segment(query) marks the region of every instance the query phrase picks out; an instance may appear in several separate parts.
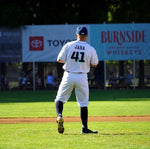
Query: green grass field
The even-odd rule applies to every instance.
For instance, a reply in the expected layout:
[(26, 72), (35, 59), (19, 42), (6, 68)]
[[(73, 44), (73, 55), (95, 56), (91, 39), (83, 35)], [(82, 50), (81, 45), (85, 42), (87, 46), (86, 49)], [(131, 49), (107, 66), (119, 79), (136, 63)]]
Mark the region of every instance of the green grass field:
[[(100, 131), (98, 134), (90, 135), (80, 135), (81, 127), (81, 122), (73, 122), (71, 123), (65, 123), (65, 133), (61, 135), (57, 133), (57, 125), (54, 123), (42, 123), (8, 124), (0, 124), (0, 149), (51, 149), (55, 148), (59, 149), (63, 148), (68, 149), (72, 148), (75, 149), (118, 149), (150, 149), (150, 122), (89, 122), (89, 128)], [(90, 95), (89, 116), (109, 116), (150, 115), (150, 90), (116, 90), (118, 91), (112, 90), (105, 91), (101, 90), (91, 90)], [(30, 91), (13, 91), (11, 92), (0, 92), (0, 117), (54, 117), (56, 116), (54, 100), (56, 95), (56, 91), (38, 91), (34, 92)], [(79, 116), (80, 110), (75, 100), (75, 96), (72, 95), (69, 102), (65, 104), (64, 109), (64, 116)]]
[(61, 148), (70, 149), (70, 148), (77, 149), (114, 149), (150, 149), (150, 126), (148, 122), (132, 122), (128, 123), (124, 122), (90, 122), (89, 125), (91, 129), (95, 129), (99, 131), (99, 134), (89, 135), (81, 135), (80, 133), (81, 123), (65, 123), (66, 132), (62, 135), (57, 133), (56, 124), (54, 123), (20, 124), (15, 124), (3, 125), (5, 124), (0, 125), (0, 148), (3, 149), (63, 149)]
[[(92, 90), (91, 89), (90, 94), (89, 116), (128, 116), (133, 115), (150, 115), (150, 91), (148, 90), (135, 90), (137, 91), (129, 90), (116, 90), (118, 91), (112, 90), (105, 91), (101, 90)], [(20, 91), (16, 92), (1, 92), (0, 95), (0, 117), (54, 117), (56, 116), (54, 99), (56, 95), (56, 91), (38, 91), (34, 92), (30, 91)], [(79, 116), (79, 115), (80, 110), (76, 102), (74, 94), (73, 94), (70, 99), (64, 106), (64, 116)]]
[[(129, 102), (125, 101), (119, 102), (121, 101), (111, 101), (107, 102), (102, 101), (102, 102), (95, 101), (91, 101), (89, 107), (89, 116), (125, 116), (144, 115), (150, 115), (150, 101), (131, 101)], [(55, 106), (54, 102), (31, 102), (27, 103), (1, 103), (0, 106), (0, 117), (55, 117), (56, 115)], [(77, 104), (77, 103), (72, 101), (67, 103), (64, 106), (64, 110), (63, 115), (66, 116), (79, 116), (80, 114), (80, 109)]]

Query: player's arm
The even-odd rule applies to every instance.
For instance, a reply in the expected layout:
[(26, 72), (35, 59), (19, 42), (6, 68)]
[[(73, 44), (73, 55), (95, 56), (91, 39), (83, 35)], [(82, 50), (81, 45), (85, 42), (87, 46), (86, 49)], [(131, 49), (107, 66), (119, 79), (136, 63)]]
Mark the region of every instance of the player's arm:
[(92, 67), (97, 67), (98, 63), (98, 57), (96, 52), (95, 49), (93, 49), (92, 54), (90, 65)]
[(91, 67), (97, 67), (97, 65), (94, 65), (90, 64)]
[(61, 63), (65, 63), (66, 62), (67, 50), (67, 45), (68, 44), (64, 45), (59, 54), (58, 53), (57, 62)]
[(60, 59), (57, 59), (57, 62), (61, 63), (65, 63), (65, 61)]

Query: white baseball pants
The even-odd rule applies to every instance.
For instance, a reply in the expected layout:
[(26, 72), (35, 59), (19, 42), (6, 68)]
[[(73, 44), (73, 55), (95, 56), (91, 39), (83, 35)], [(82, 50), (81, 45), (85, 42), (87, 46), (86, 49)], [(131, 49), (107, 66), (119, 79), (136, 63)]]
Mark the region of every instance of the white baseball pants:
[(88, 101), (89, 99), (89, 90), (87, 74), (81, 73), (82, 74), (76, 73), (74, 73), (64, 72), (64, 74), (58, 90), (57, 95), (55, 101), (55, 102), (58, 101), (63, 101), (61, 102), (66, 103), (70, 97), (73, 90), (75, 87), (75, 91), (76, 99), (78, 103), (79, 107), (87, 107), (89, 103)]

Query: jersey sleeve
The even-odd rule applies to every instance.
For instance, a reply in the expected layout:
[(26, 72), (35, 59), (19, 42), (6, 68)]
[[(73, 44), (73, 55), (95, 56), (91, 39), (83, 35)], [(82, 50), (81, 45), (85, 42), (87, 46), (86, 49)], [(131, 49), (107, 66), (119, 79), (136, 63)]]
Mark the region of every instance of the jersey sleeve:
[(67, 54), (67, 50), (68, 46), (66, 43), (62, 48), (58, 55), (57, 60), (60, 60), (58, 59), (65, 61), (66, 61)]
[(92, 52), (91, 61), (90, 63), (93, 65), (97, 65), (98, 63), (98, 57), (95, 49), (93, 48)]

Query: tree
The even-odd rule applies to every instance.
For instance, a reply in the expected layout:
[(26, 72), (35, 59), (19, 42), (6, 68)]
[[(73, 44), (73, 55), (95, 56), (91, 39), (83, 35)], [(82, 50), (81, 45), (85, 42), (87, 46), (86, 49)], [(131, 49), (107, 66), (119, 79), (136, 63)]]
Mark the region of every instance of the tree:
[(135, 22), (139, 23), (150, 22), (150, 13), (149, 9), (150, 1), (146, 0), (125, 0), (127, 1), (119, 0), (112, 0), (111, 4), (110, 5), (109, 11), (111, 12), (112, 18), (111, 22), (116, 23), (130, 23), (134, 21)]
[(0, 20), (1, 18), (0, 26), (7, 26), (16, 27), (24, 25), (39, 24), (63, 24), (67, 23), (71, 24), (92, 23), (100, 23), (107, 22), (107, 13), (109, 6), (107, 2), (111, 0), (96, 0), (92, 3), (88, 1), (84, 1), (76, 0), (58, 0), (52, 1), (38, 0), (6, 0), (0, 2)]
[(79, 14), (79, 22), (82, 23), (102, 23), (107, 21), (107, 13), (108, 9), (107, 0), (103, 0), (99, 1), (100, 0), (95, 0), (92, 4), (91, 1), (86, 1), (86, 5), (84, 1), (80, 1)]

